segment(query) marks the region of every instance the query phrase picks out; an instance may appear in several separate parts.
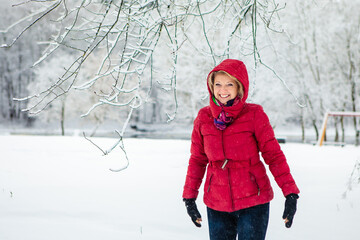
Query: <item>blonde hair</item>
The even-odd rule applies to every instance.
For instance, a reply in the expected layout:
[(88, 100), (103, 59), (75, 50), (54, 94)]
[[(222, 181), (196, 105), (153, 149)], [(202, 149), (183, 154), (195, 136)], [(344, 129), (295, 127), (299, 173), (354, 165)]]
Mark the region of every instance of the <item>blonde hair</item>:
[(226, 72), (222, 70), (214, 72), (213, 72), (209, 75), (208, 80), (208, 85), (210, 90), (213, 95), (214, 93), (214, 84), (215, 76), (218, 74), (225, 74), (229, 77), (234, 80), (237, 86), (238, 91), (238, 95), (239, 95), (241, 99), (244, 95), (244, 90), (243, 86), (238, 79)]

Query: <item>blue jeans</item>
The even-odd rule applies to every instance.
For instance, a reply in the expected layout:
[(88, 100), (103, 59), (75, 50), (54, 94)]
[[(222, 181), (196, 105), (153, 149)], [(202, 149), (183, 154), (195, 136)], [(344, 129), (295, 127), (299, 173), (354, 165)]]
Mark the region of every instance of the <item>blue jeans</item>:
[(239, 240), (264, 240), (268, 224), (269, 214), (269, 203), (265, 203), (267, 204), (263, 204), (233, 212), (224, 212), (218, 211), (208, 208), (207, 209), (209, 228), (210, 240), (235, 240), (237, 235)]

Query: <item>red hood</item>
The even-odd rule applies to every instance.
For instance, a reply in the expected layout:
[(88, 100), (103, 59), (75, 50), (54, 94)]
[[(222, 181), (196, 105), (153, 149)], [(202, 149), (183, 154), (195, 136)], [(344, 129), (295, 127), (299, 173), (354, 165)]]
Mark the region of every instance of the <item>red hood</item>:
[[(209, 73), (208, 77), (213, 72), (220, 71), (224, 71), (233, 76), (243, 85), (244, 90), (244, 94), (241, 103), (231, 107), (225, 107), (225, 111), (230, 115), (228, 116), (236, 117), (240, 112), (243, 106), (248, 96), (249, 85), (249, 81), (247, 72), (245, 64), (241, 61), (234, 59), (227, 59), (223, 61), (218, 65)], [(218, 117), (222, 109), (213, 102), (212, 99), (211, 92), (208, 85), (207, 84), (210, 96), (210, 105), (212, 113), (214, 117)]]

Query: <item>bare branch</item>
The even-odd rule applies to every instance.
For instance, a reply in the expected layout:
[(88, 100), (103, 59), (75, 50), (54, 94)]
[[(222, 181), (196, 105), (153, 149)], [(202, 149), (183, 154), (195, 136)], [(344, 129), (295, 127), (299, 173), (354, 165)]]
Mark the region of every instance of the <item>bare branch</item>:
[(210, 50), (214, 65), (216, 65), (217, 62), (216, 61), (214, 54), (213, 49), (211, 45), (207, 36), (206, 30), (205, 23), (203, 16), (201, 12), (199, 1), (200, 0), (197, 0), (197, 5), (199, 13), (202, 23), (202, 27), (204, 35), (205, 38)]
[[(45, 3), (54, 2), (51, 6), (25, 19), (37, 18), (23, 30), (13, 42), (5, 47), (11, 47), (22, 34), (59, 6), (63, 6), (62, 12), (57, 13), (55, 22), (60, 27), (42, 55), (33, 65), (37, 66), (56, 52), (65, 52), (72, 56), (76, 56), (72, 62), (68, 62), (61, 75), (41, 92), (22, 98), (16, 98), (17, 101), (32, 100), (25, 111), (36, 114), (44, 110), (52, 103), (63, 96), (67, 96), (74, 90), (81, 90), (97, 99), (91, 100), (89, 109), (84, 109), (81, 117), (89, 116), (94, 110), (105, 106), (124, 109), (127, 116), (123, 123), (122, 130), (119, 134), (119, 139), (113, 146), (119, 146), (127, 156), (122, 144), (122, 138), (133, 113), (137, 109), (146, 101), (150, 100), (150, 94), (156, 82), (171, 95), (172, 113), (166, 113), (168, 122), (174, 120), (179, 111), (178, 94), (178, 79), (180, 48), (187, 45), (202, 56), (211, 56), (212, 65), (216, 65), (217, 61), (232, 55), (241, 56), (252, 55), (256, 65), (260, 63), (270, 70), (280, 80), (301, 106), (295, 94), (291, 92), (285, 81), (275, 71), (263, 62), (260, 52), (262, 46), (258, 41), (258, 24), (263, 24), (268, 30), (275, 25), (270, 24), (281, 8), (272, 0), (258, 1), (254, 0), (240, 1), (216, 1), (211, 3), (206, 0), (186, 1), (170, 1), (168, 5), (160, 4), (156, 0), (142, 1), (135, 0), (125, 1), (106, 1), (106, 3), (94, 1), (67, 2), (63, 0), (54, 1), (30, 0), (18, 4), (34, 2)], [(154, 81), (153, 70), (154, 64), (153, 60), (154, 54), (160, 39), (165, 41), (170, 53), (167, 68), (169, 72), (164, 78), (159, 78)], [(224, 26), (228, 27), (230, 31), (221, 36), (225, 43), (223, 48), (218, 47), (219, 43), (215, 42), (218, 32), (223, 31)], [(202, 27), (195, 36), (205, 39), (201, 46), (190, 31), (194, 25)], [(232, 54), (233, 45), (241, 45), (241, 53)], [(6, 32), (26, 20), (23, 19), (4, 30)], [(99, 148), (105, 156), (109, 152)], [(150, 69), (149, 77), (144, 74)], [(248, 27), (247, 31), (242, 31), (244, 27)], [(259, 16), (262, 21), (256, 22)], [(106, 87), (102, 88), (103, 83)]]
[(108, 169), (111, 171), (115, 172), (119, 172), (126, 169), (129, 165), (129, 161), (126, 150), (125, 150), (123, 142), (123, 138), (120, 133), (117, 130), (115, 131), (118, 135), (118, 139), (116, 143), (108, 149), (107, 150), (103, 150), (100, 146), (95, 143), (90, 139), (86, 136), (85, 132), (83, 132), (83, 134), (84, 138), (97, 148), (103, 153), (103, 156), (110, 154), (116, 147), (118, 147), (123, 151), (126, 161), (126, 165), (120, 168), (116, 169)]
[(63, 0), (59, 0), (58, 2), (54, 4), (40, 16), (36, 19), (30, 24), (22, 30), (14, 40), (9, 44), (5, 44), (1, 46), (0, 47), (1, 48), (9, 48), (14, 45), (17, 40), (28, 30), (35, 24), (59, 6), (62, 1)]

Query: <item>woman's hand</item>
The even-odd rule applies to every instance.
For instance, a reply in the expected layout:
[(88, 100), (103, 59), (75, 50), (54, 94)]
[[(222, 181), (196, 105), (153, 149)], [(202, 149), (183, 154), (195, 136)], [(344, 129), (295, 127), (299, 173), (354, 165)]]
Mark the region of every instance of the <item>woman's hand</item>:
[(183, 200), (185, 203), (186, 209), (187, 207), (187, 212), (193, 222), (197, 227), (201, 227), (201, 220), (202, 222), (201, 216), (197, 208), (195, 201), (195, 199), (183, 199)]
[(286, 196), (285, 207), (285, 209), (283, 214), (283, 218), (285, 221), (285, 226), (288, 228), (290, 228), (292, 224), (294, 216), (296, 212), (297, 208), (297, 199), (300, 197), (296, 194), (290, 194)]

